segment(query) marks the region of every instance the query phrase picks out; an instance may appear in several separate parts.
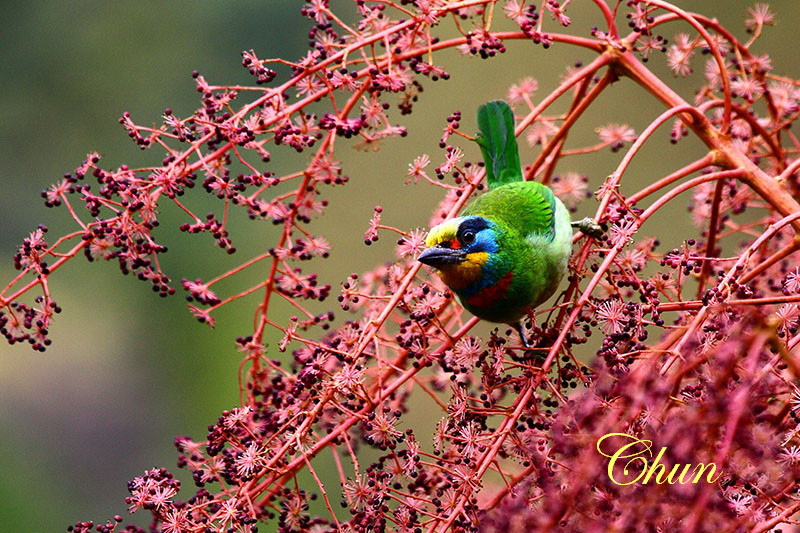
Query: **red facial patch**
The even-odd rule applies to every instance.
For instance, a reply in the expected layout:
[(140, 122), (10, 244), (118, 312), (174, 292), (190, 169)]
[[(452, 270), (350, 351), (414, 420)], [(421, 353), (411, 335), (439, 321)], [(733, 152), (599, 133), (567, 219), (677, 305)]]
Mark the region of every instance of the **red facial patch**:
[(461, 246), (460, 242), (456, 239), (455, 238), (450, 240), (450, 248), (453, 249), (459, 249), (462, 247)]
[(507, 293), (513, 277), (513, 272), (509, 272), (495, 284), (487, 287), (471, 297), (465, 302), (469, 305), (478, 308), (491, 306), (501, 300)]

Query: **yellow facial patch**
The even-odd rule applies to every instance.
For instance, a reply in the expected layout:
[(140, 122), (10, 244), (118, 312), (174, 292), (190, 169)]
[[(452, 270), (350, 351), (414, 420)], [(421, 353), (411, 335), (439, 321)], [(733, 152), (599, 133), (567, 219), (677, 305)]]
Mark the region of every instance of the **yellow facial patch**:
[(444, 242), (455, 240), (457, 233), (459, 221), (455, 219), (451, 219), (443, 222), (432, 228), (429, 232), (426, 238), (426, 246), (431, 247)]
[[(461, 262), (453, 264), (447, 264), (437, 271), (447, 286), (454, 290), (460, 290), (470, 285), (482, 276), (482, 266), (488, 262), (490, 255), (486, 252), (476, 252), (466, 254)], [(458, 218), (442, 222), (430, 230), (426, 238), (426, 246), (431, 247), (439, 245), (455, 250), (461, 249), (461, 244), (457, 237), (459, 226), (464, 219)]]
[(463, 264), (467, 264), (472, 265), (467, 268), (479, 268), (488, 262), (489, 258), (489, 254), (486, 252), (474, 252), (466, 255), (466, 260)]
[(447, 267), (439, 271), (440, 276), (446, 285), (452, 289), (457, 290), (467, 287), (482, 276), (482, 267), (489, 259), (489, 254), (485, 252), (476, 252), (465, 255), (465, 260), (460, 263)]

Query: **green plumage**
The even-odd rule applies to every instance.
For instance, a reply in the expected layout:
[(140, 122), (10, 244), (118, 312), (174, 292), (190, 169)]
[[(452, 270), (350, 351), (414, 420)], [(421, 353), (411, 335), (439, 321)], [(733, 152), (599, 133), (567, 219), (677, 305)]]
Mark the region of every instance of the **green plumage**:
[(566, 270), (571, 251), (572, 231), (569, 214), (562, 203), (547, 186), (536, 182), (524, 181), (515, 134), (513, 113), (504, 101), (493, 101), (479, 107), (477, 115), (480, 132), (477, 138), (484, 160), (489, 190), (465, 208), (461, 217), (440, 224), (429, 232), (428, 247), (418, 259), (437, 268), (442, 278), (454, 291), (465, 308), (480, 318), (494, 322), (516, 324), (528, 311), (544, 302), (555, 292)]
[(479, 131), (476, 141), (480, 146), (486, 169), (487, 182), (490, 190), (505, 184), (523, 180), (521, 166), (515, 132), (515, 123), (513, 113), (506, 102), (498, 100), (489, 102), (478, 109), (477, 116)]
[(463, 211), (463, 216), (469, 216), (474, 215), (486, 217), (496, 222), (502, 227), (515, 230), (522, 236), (541, 236), (550, 241), (554, 238), (556, 226), (556, 213), (558, 200), (548, 187), (537, 182), (516, 181), (508, 183), (497, 188), (493, 189), (479, 197)]
[(546, 235), (551, 241), (555, 234), (557, 198), (548, 187), (539, 183), (523, 181), (523, 177), (515, 131), (515, 120), (512, 111), (506, 102), (497, 99), (479, 107), (477, 114), (479, 130), (476, 140), (480, 147), (484, 161), (489, 192), (481, 196), (465, 209), (464, 215), (474, 215), (485, 216), (506, 227), (517, 230), (522, 236), (535, 235)]
[(529, 309), (537, 307), (555, 292), (564, 273), (571, 253), (572, 233), (568, 212), (548, 187), (536, 182), (519, 181), (505, 184), (482, 195), (464, 210), (463, 216), (479, 216), (493, 222), (497, 228), (494, 232), (498, 250), (486, 266), (484, 275), (495, 285), (510, 272), (512, 273), (510, 284), (504, 296), (495, 300), (478, 301), (474, 306), (469, 298), (461, 298), (462, 304), (472, 313), (491, 322), (512, 323), (523, 317)]

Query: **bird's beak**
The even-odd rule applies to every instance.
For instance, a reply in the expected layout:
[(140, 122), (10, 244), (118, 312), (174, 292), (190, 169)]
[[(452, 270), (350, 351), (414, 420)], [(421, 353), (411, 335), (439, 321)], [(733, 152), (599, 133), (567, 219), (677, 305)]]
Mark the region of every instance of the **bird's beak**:
[(466, 254), (463, 250), (452, 249), (439, 246), (434, 246), (424, 250), (417, 259), (422, 263), (433, 267), (439, 269), (447, 265), (457, 264), (463, 261)]

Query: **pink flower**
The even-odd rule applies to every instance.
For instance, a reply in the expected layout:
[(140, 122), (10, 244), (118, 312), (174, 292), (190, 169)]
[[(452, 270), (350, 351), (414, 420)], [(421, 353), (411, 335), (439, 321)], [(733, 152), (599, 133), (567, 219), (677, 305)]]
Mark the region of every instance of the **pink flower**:
[(378, 99), (376, 95), (372, 95), (369, 99), (366, 97), (362, 97), (362, 104), (360, 108), (365, 121), (368, 126), (374, 128), (387, 124), (387, 119), (386, 117), (383, 103)]
[(194, 281), (190, 281), (185, 279), (182, 282), (183, 288), (191, 294), (191, 298), (205, 305), (214, 305), (220, 302), (220, 300), (214, 291), (211, 290), (207, 284), (203, 283), (199, 278)]
[(560, 2), (556, 0), (547, 0), (544, 6), (546, 10), (550, 12), (553, 18), (563, 26), (569, 26), (571, 22), (570, 18), (565, 13), (566, 6), (569, 2)]
[(480, 342), (476, 337), (465, 337), (457, 341), (451, 352), (451, 359), (453, 364), (469, 370), (474, 368), (479, 358), (484, 352)]
[(538, 89), (538, 83), (533, 77), (527, 77), (510, 87), (507, 94), (509, 101), (512, 105), (524, 104)]
[(430, 179), (424, 169), (430, 164), (430, 157), (426, 154), (419, 156), (414, 159), (413, 163), (409, 164), (409, 169), (406, 175), (407, 178), (405, 182), (407, 184), (411, 182), (418, 183), (420, 178), (428, 180)]
[(425, 247), (425, 242), (427, 231), (416, 229), (411, 231), (408, 235), (401, 237), (398, 241), (397, 254), (400, 258), (408, 256), (416, 257)]
[(253, 442), (248, 445), (246, 449), (238, 455), (234, 461), (234, 465), (238, 474), (243, 477), (249, 477), (260, 471), (266, 464), (266, 452), (257, 442)]
[(636, 50), (642, 58), (645, 63), (652, 52), (666, 52), (667, 48), (664, 38), (658, 35), (644, 35), (638, 39), (636, 46)]
[(764, 91), (764, 87), (755, 77), (751, 76), (747, 77), (737, 76), (731, 83), (731, 89), (734, 95), (741, 97), (750, 102), (754, 101), (756, 97), (761, 96)]
[(595, 130), (602, 142), (611, 146), (612, 151), (617, 151), (627, 142), (633, 142), (637, 138), (634, 129), (626, 124), (610, 123)]
[(459, 430), (459, 435), (462, 445), (462, 452), (465, 457), (472, 457), (479, 451), (481, 436), (480, 430), (473, 423), (468, 423), (467, 425)]
[(755, 55), (745, 58), (745, 63), (749, 71), (761, 73), (767, 73), (773, 69), (772, 60), (768, 54)]
[(342, 490), (346, 500), (351, 509), (358, 511), (367, 507), (377, 491), (375, 490), (374, 485), (371, 485), (366, 475), (356, 475), (355, 477), (346, 481), (342, 486)]
[(555, 135), (558, 129), (552, 122), (544, 120), (538, 120), (529, 127), (526, 134), (526, 140), (529, 146), (545, 145), (552, 136)]
[(746, 8), (748, 16), (745, 20), (745, 24), (749, 32), (754, 32), (760, 30), (763, 26), (768, 25), (770, 26), (775, 24), (775, 15), (771, 11), (769, 5), (764, 3), (756, 3), (754, 6)]
[(785, 464), (789, 466), (793, 466), (800, 463), (800, 446), (794, 446), (782, 449), (780, 458), (778, 460), (779, 463)]
[(589, 196), (588, 187), (588, 176), (574, 172), (568, 172), (560, 176), (555, 176), (551, 184), (551, 188), (556, 196), (563, 202), (568, 209), (574, 209), (578, 204)]
[(332, 382), (336, 390), (345, 394), (350, 394), (356, 392), (364, 379), (364, 371), (359, 365), (349, 364), (344, 367), (332, 377)]
[(689, 34), (681, 33), (676, 36), (675, 40), (676, 44), (669, 46), (667, 53), (667, 57), (668, 65), (675, 75), (685, 77), (692, 73), (691, 61), (694, 54), (694, 44), (690, 39)]
[(184, 531), (192, 529), (193, 527), (188, 517), (188, 511), (185, 509), (179, 509), (171, 508), (166, 511), (162, 524), (162, 533), (183, 533)]
[(527, 9), (524, 0), (506, 0), (503, 8), (506, 16), (517, 24), (521, 25), (528, 22)]
[(374, 445), (387, 445), (395, 439), (403, 434), (395, 428), (396, 418), (394, 415), (385, 413), (379, 410), (373, 414), (367, 423), (368, 429), (365, 433), (365, 438)]
[(628, 317), (624, 310), (624, 305), (622, 301), (614, 299), (615, 300), (607, 300), (601, 303), (596, 309), (595, 313), (598, 320), (603, 323), (601, 327), (606, 335), (623, 332), (623, 325), (627, 322)]
[(464, 153), (462, 149), (458, 147), (448, 147), (446, 155), (446, 159), (444, 163), (439, 167), (439, 172), (443, 173), (447, 173), (454, 169), (457, 164), (463, 159)]
[(637, 224), (635, 219), (631, 218), (627, 218), (619, 222), (615, 222), (611, 227), (609, 231), (611, 244), (615, 246), (625, 246), (629, 244), (633, 241), (633, 236), (637, 229)]
[(800, 293), (800, 267), (796, 267), (794, 271), (787, 274), (783, 280), (783, 289), (785, 294), (796, 294)]
[(46, 204), (48, 207), (59, 206), (66, 197), (66, 195), (74, 190), (72, 180), (64, 179), (50, 186), (43, 194), (43, 196), (46, 200)]
[(342, 169), (341, 162), (332, 158), (329, 153), (324, 155), (324, 156), (316, 158), (308, 168), (308, 172), (312, 175), (314, 179), (318, 180), (326, 184), (340, 183), (341, 173)]
[(783, 335), (789, 335), (794, 333), (797, 329), (800, 318), (800, 309), (794, 304), (783, 304), (775, 314), (777, 321), (777, 325), (779, 332)]

